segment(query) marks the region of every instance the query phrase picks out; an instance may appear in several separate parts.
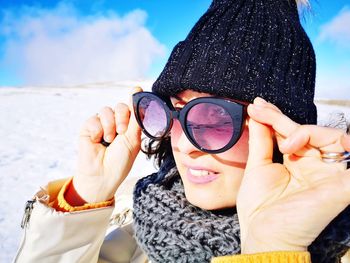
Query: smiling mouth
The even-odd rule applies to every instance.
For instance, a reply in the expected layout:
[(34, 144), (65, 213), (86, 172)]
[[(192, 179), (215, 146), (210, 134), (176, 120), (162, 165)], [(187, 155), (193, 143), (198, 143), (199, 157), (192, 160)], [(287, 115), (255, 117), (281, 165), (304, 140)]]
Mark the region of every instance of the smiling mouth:
[(205, 170), (201, 170), (188, 168), (189, 172), (194, 176), (200, 177), (205, 176), (207, 176), (213, 174), (218, 174), (217, 172), (213, 172)]
[(219, 173), (211, 171), (200, 169), (196, 169), (188, 168), (187, 171), (186, 176), (189, 182), (193, 183), (194, 184), (207, 184), (215, 180), (219, 177)]

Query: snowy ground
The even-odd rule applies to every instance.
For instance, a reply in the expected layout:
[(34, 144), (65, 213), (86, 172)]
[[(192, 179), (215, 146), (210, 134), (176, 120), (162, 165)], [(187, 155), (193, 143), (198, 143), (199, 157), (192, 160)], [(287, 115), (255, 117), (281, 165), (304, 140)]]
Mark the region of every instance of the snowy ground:
[[(102, 107), (106, 105), (113, 107), (119, 101), (127, 102), (132, 85), (128, 83), (110, 84), (63, 88), (42, 88), (30, 87), (18, 89), (14, 88), (0, 88), (0, 199), (1, 203), (0, 210), (0, 262), (10, 262), (16, 251), (22, 232), (20, 226), (25, 201), (31, 198), (40, 185), (44, 185), (48, 181), (58, 178), (70, 176), (76, 162), (77, 144), (77, 136), (81, 125), (89, 116), (93, 115)], [(154, 170), (153, 165), (140, 154), (131, 173), (132, 177), (147, 175)], [(330, 112), (344, 111), (350, 121), (350, 107), (341, 107), (319, 104), (319, 116), (322, 123), (327, 122)], [(147, 89), (151, 85), (147, 82), (141, 85)]]

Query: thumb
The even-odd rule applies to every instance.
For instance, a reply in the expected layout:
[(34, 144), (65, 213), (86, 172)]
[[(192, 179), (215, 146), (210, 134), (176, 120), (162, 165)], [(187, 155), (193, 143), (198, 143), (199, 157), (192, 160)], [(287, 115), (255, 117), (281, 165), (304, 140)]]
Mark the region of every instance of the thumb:
[(130, 97), (129, 104), (130, 118), (128, 128), (125, 134), (129, 138), (138, 142), (141, 140), (141, 129), (136, 119), (134, 110), (133, 106), (132, 95), (136, 93), (141, 92), (143, 91), (141, 87), (135, 87), (132, 92), (131, 96)]
[[(249, 127), (249, 154), (246, 169), (246, 173), (255, 168), (272, 163), (273, 151), (273, 141), (272, 137), (273, 135), (272, 131), (270, 127), (258, 122), (251, 118), (249, 118), (248, 129)], [(248, 106), (248, 114), (253, 115), (255, 111), (259, 111), (259, 106), (252, 104)]]

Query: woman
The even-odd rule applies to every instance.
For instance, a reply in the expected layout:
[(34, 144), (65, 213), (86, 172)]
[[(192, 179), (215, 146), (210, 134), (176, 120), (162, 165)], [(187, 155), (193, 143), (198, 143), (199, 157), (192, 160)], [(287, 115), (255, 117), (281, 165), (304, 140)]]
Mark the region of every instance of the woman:
[[(335, 262), (347, 251), (349, 244), (348, 212), (350, 183), (349, 172), (343, 163), (323, 161), (343, 158), (348, 139), (343, 131), (303, 124), (315, 124), (317, 116), (314, 103), (315, 59), (312, 46), (300, 24), (296, 3), (285, 0), (218, 0), (213, 2), (185, 39), (175, 47), (166, 66), (152, 88), (153, 93), (144, 93), (138, 88), (133, 96), (133, 107), (119, 103), (114, 110), (106, 107), (86, 122), (80, 133), (78, 169), (72, 179), (56, 184), (48, 195), (39, 196), (27, 224), (25, 245), (20, 249), (17, 261), (53, 261), (96, 262), (112, 210), (115, 192), (127, 176), (141, 147), (141, 129), (152, 138), (147, 151), (155, 154), (160, 166), (160, 171), (138, 181), (134, 193), (133, 226), (138, 244), (152, 262), (222, 262), (275, 261), (310, 262), (310, 250), (313, 262)], [(108, 246), (109, 238), (121, 239), (120, 245), (109, 249), (115, 255), (108, 261), (125, 262), (136, 260), (135, 246), (125, 254), (124, 243), (133, 243), (125, 231), (107, 237), (102, 248)], [(329, 153), (339, 153), (335, 158)]]

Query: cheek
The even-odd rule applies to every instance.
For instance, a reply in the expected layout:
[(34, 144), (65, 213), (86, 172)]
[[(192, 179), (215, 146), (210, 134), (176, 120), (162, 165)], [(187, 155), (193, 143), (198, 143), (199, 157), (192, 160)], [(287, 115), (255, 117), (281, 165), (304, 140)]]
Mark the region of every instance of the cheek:
[[(191, 159), (191, 156), (183, 154), (178, 151), (173, 151), (174, 157), (181, 177), (184, 184), (186, 197), (190, 203), (203, 209), (212, 210), (236, 206), (236, 198), (247, 161), (248, 155), (248, 129), (245, 128), (240, 139), (232, 148), (221, 154), (213, 155), (203, 153), (197, 157), (210, 166), (216, 168), (220, 175), (219, 179), (212, 182), (213, 183), (202, 185), (197, 185), (189, 182), (186, 176), (187, 169), (182, 165), (182, 161)], [(178, 122), (178, 126), (173, 126), (171, 140), (173, 145), (177, 142), (182, 131)]]
[(234, 160), (237, 162), (246, 163), (247, 159), (248, 159), (249, 149), (249, 132), (247, 126), (244, 129), (242, 134), (238, 142), (231, 148), (225, 152), (217, 155), (221, 159), (229, 161), (230, 160)]

